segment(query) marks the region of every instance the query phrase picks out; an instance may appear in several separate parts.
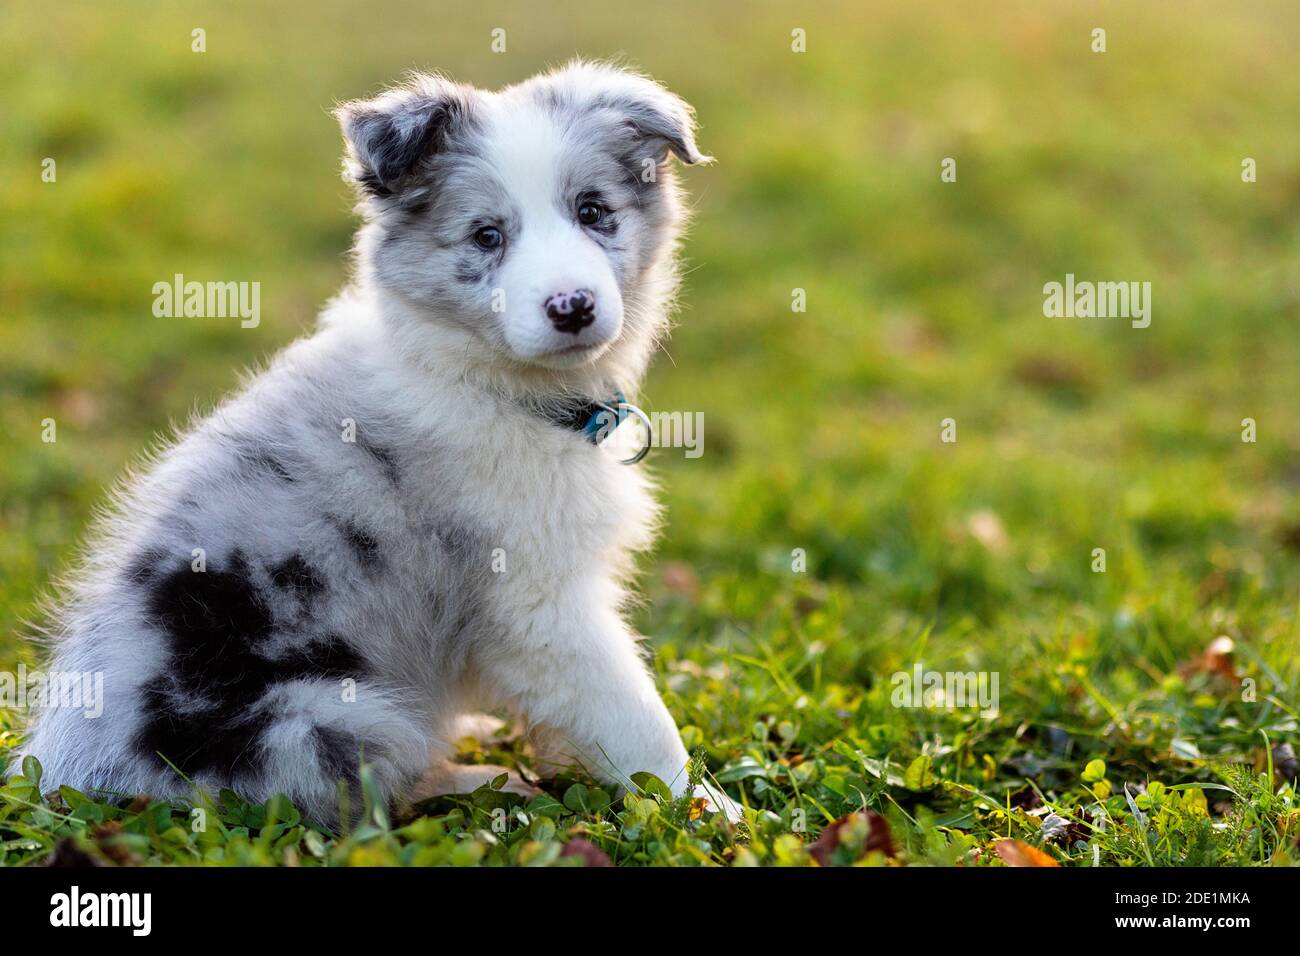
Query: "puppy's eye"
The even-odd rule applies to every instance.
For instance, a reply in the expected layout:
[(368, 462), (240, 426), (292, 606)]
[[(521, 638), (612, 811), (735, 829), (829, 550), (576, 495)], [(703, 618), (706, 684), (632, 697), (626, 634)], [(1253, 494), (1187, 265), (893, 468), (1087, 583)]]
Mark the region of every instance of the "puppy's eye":
[(479, 229), (474, 233), (473, 240), (480, 248), (487, 250), (495, 249), (502, 245), (503, 241), (503, 236), (499, 229), (492, 227), (484, 227)]
[(602, 220), (607, 212), (606, 208), (598, 203), (590, 202), (584, 202), (578, 207), (577, 214), (578, 221), (585, 226), (591, 226), (596, 224)]

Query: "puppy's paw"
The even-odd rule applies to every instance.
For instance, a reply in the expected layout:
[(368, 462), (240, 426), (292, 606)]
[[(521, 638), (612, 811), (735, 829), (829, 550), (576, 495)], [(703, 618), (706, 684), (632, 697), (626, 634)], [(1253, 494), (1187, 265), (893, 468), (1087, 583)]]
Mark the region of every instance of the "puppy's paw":
[(485, 713), (465, 713), (456, 718), (452, 724), (448, 736), (452, 739), (471, 738), (482, 744), (493, 744), (504, 740), (508, 724), (503, 720), (493, 715)]
[(516, 772), (504, 767), (487, 764), (469, 765), (445, 763), (430, 768), (417, 786), (415, 793), (416, 800), (448, 794), (468, 794), (498, 778), (502, 774), (507, 774), (507, 780), (500, 790), (528, 797), (538, 795), (541, 791), (527, 782)]

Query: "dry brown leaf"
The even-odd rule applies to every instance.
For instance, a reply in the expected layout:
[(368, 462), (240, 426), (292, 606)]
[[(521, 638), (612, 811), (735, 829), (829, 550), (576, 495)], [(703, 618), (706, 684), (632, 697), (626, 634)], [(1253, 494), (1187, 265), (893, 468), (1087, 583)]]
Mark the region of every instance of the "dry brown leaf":
[(134, 813), (141, 813), (149, 807), (151, 803), (151, 798), (146, 794), (141, 793), (136, 795), (131, 801), (126, 808), (127, 812)]
[(1017, 840), (1011, 839), (1000, 839), (994, 843), (994, 849), (1007, 866), (1014, 867), (1059, 867), (1059, 863), (1052, 857), (1043, 851)]
[(887, 858), (894, 859), (896, 854), (891, 832), (887, 822), (882, 815), (874, 811), (869, 810), (850, 814), (834, 822), (825, 828), (814, 843), (809, 846), (809, 854), (822, 866), (832, 866), (834, 853), (843, 841), (845, 828), (859, 819), (865, 819), (868, 830), (859, 859), (874, 851), (882, 852)]
[(140, 864), (141, 860), (121, 838), (124, 831), (122, 821), (112, 820), (93, 826), (89, 831), (92, 839), (101, 852), (116, 864), (127, 866)]
[(566, 843), (560, 855), (562, 857), (578, 857), (582, 859), (585, 867), (608, 867), (612, 866), (611, 860), (601, 849), (585, 838), (577, 837)]
[(1235, 667), (1234, 658), (1234, 643), (1231, 637), (1223, 634), (1213, 640), (1199, 657), (1181, 666), (1178, 671), (1185, 678), (1199, 672), (1220, 676), (1229, 681), (1236, 682), (1240, 679)]

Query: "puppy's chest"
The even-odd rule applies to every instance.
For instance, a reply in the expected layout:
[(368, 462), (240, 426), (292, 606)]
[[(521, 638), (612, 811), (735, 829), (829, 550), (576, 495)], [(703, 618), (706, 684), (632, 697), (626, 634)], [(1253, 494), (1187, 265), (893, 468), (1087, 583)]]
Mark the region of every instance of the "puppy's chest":
[(566, 435), (562, 438), (548, 434), (539, 441), (483, 448), (465, 459), (466, 469), (458, 504), (477, 516), (475, 522), (485, 542), (521, 572), (531, 569), (543, 577), (562, 576), (569, 569), (589, 567), (594, 563), (619, 560), (625, 554), (650, 545), (658, 509), (649, 484), (642, 469), (619, 464), (613, 455)]
[(655, 504), (648, 488), (639, 473), (613, 462), (594, 448), (578, 448), (569, 459), (549, 460), (519, 478), (512, 491), (497, 502), (498, 528), (511, 540), (516, 551), (544, 560), (568, 560), (572, 564), (586, 563), (582, 558), (593, 555), (613, 555), (643, 547), (652, 527)]

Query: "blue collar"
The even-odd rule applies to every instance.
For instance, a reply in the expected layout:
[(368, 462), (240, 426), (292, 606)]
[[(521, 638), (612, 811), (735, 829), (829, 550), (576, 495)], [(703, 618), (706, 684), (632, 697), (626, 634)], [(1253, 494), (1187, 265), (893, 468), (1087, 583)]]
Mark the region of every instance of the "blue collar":
[(573, 405), (554, 415), (546, 415), (547, 419), (557, 425), (579, 433), (591, 444), (596, 445), (630, 415), (623, 391), (615, 390), (611, 397), (600, 401), (592, 400)]
[(622, 464), (630, 465), (638, 463), (647, 455), (653, 444), (653, 430), (651, 420), (644, 411), (628, 402), (621, 390), (615, 389), (611, 397), (602, 401), (593, 400), (576, 403), (554, 413), (544, 414), (545, 419), (559, 426), (580, 433), (589, 444), (598, 445), (626, 420), (631, 417), (637, 418), (641, 423), (645, 436), (643, 444), (630, 457), (619, 459)]

